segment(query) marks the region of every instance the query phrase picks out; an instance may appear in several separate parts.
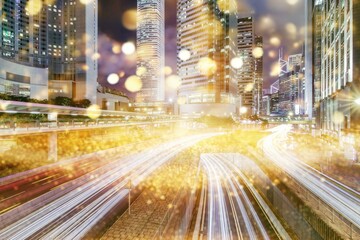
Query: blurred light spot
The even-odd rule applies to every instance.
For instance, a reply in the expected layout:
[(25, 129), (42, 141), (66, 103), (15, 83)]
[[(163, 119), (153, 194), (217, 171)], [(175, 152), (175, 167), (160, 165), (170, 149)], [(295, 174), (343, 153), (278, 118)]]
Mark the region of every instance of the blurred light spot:
[(28, 12), (30, 16), (36, 15), (41, 11), (42, 7), (42, 1), (40, 0), (29, 0), (26, 5), (26, 8), (25, 8), (27, 12)]
[(117, 43), (116, 43), (114, 44), (113, 44), (112, 48), (112, 52), (115, 54), (120, 54), (121, 52), (121, 45)]
[(147, 69), (145, 67), (141, 66), (139, 67), (138, 67), (136, 71), (136, 75), (140, 77), (144, 75), (147, 71)]
[(97, 60), (102, 56), (98, 53), (94, 53), (92, 56), (93, 61), (94, 60)]
[(80, 0), (81, 3), (85, 5), (86, 5), (92, 2), (94, 0)]
[(190, 51), (186, 49), (181, 49), (178, 55), (178, 56), (182, 61), (186, 61), (190, 59), (191, 57), (191, 55)]
[(55, 2), (55, 0), (45, 0), (45, 4), (49, 5), (53, 5)]
[(271, 37), (270, 40), (270, 44), (271, 44), (278, 47), (279, 45), (280, 47), (281, 42), (279, 38), (277, 37)]
[(279, 76), (281, 69), (280, 64), (279, 62), (275, 62), (277, 63), (273, 63), (271, 66), (271, 69), (270, 76), (275, 77), (275, 76)]
[(114, 85), (118, 83), (120, 79), (119, 75), (115, 73), (111, 73), (113, 74), (110, 74), (107, 78), (108, 83)]
[(271, 58), (275, 58), (277, 54), (276, 51), (272, 50), (270, 52), (269, 50), (268, 56)]
[(85, 64), (82, 66), (82, 70), (87, 71), (89, 70), (89, 66)]
[(135, 30), (137, 27), (137, 10), (133, 9), (132, 9), (125, 11), (125, 12), (122, 17), (122, 20), (123, 26), (129, 30)]
[(125, 72), (124, 71), (120, 71), (119, 74), (120, 79), (121, 78), (125, 76)]
[(290, 34), (295, 35), (297, 32), (297, 28), (295, 24), (291, 23), (287, 23), (285, 26), (286, 31)]
[(179, 76), (175, 75), (171, 75), (166, 79), (166, 83), (169, 88), (173, 89), (177, 89), (181, 84), (181, 78)]
[(100, 117), (101, 115), (101, 110), (99, 106), (95, 104), (91, 105), (91, 106), (87, 108), (86, 113), (88, 117), (92, 119), (96, 119)]
[(136, 49), (134, 43), (132, 42), (127, 42), (123, 44), (122, 49), (122, 50), (125, 55), (130, 55), (134, 54)]
[(253, 90), (254, 86), (254, 84), (252, 83), (250, 83), (246, 85), (245, 90), (247, 92), (251, 92)]
[(171, 75), (173, 71), (171, 67), (169, 66), (165, 66), (163, 70), (164, 74), (167, 75)]
[(205, 58), (201, 58), (198, 63), (198, 68), (201, 74), (207, 76), (213, 75), (216, 71), (217, 70), (217, 66), (215, 61), (207, 57), (203, 57)]
[(239, 69), (243, 66), (243, 62), (242, 58), (238, 57), (236, 57), (232, 59), (230, 63), (231, 65), (234, 69)]
[(264, 52), (262, 47), (255, 47), (252, 52), (252, 53), (255, 58), (259, 58), (263, 57)]
[(143, 85), (142, 82), (142, 80), (137, 76), (130, 76), (125, 82), (125, 87), (128, 91), (133, 92), (137, 92), (141, 90)]
[(241, 107), (240, 109), (240, 113), (243, 114), (247, 113), (248, 111), (247, 107)]

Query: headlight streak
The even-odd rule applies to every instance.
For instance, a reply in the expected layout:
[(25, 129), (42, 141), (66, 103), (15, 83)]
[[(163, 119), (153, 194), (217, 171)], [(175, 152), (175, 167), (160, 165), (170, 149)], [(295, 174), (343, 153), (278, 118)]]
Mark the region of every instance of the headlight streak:
[(292, 154), (280, 148), (280, 144), (278, 142), (285, 139), (291, 128), (290, 126), (282, 125), (273, 130), (273, 134), (267, 137), (261, 142), (260, 146), (263, 150), (265, 155), (279, 167), (284, 170), (287, 174), (300, 183), (334, 210), (341, 214), (359, 228), (360, 226), (360, 193), (337, 181), (326, 175), (321, 173), (298, 159)]
[[(81, 186), (81, 188), (70, 192), (60, 197), (56, 200), (23, 218), (0, 231), (0, 239), (23, 239), (31, 237), (35, 234), (41, 234), (44, 239), (63, 238), (81, 238), (119, 201), (125, 198), (127, 194), (128, 190), (118, 190), (125, 186), (129, 178), (125, 178), (131, 174), (133, 186), (137, 185), (154, 171), (181, 151), (199, 141), (219, 134), (204, 134), (204, 135), (188, 137), (162, 145), (156, 148), (141, 153), (126, 159), (125, 164), (116, 165), (112, 164), (110, 170)], [(76, 208), (81, 206), (89, 199), (100, 194), (90, 205), (86, 206), (68, 219), (65, 216)], [(112, 186), (118, 180), (124, 178), (116, 187)], [(57, 221), (60, 219), (66, 219), (66, 221)]]
[[(229, 200), (235, 223), (237, 232), (237, 238), (242, 239), (246, 238), (251, 239), (259, 239), (255, 230), (255, 225), (260, 231), (263, 239), (270, 239), (250, 200), (235, 176), (232, 172), (233, 169), (224, 164), (223, 159), (219, 158), (216, 154), (203, 154), (201, 157), (201, 161), (207, 173), (209, 181), (208, 185), (209, 193), (209, 208), (208, 212), (209, 216), (208, 225), (208, 239), (219, 239), (221, 235), (221, 239), (232, 239), (231, 228), (229, 222), (229, 214), (226, 207), (225, 200), (225, 196), (221, 187), (224, 186)], [(237, 212), (237, 207), (240, 211), (240, 213), (245, 224), (246, 232), (241, 230)], [(235, 198), (236, 206), (231, 198)], [(256, 224), (254, 224), (250, 218), (254, 219)], [(250, 212), (250, 216), (246, 209), (247, 207)], [(215, 228), (220, 225), (220, 227)]]

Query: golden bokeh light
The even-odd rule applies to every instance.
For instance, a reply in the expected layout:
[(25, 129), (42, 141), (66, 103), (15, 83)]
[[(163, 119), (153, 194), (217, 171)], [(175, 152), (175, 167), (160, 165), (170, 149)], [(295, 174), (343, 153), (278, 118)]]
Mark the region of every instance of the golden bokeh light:
[(133, 42), (127, 42), (123, 44), (122, 49), (123, 53), (126, 55), (130, 55), (134, 54), (136, 50), (135, 46)]
[(36, 15), (41, 11), (43, 4), (41, 0), (29, 0), (26, 5), (26, 10), (30, 16)]
[(165, 66), (163, 69), (163, 73), (166, 75), (171, 75), (173, 72), (172, 68), (169, 66)]
[(135, 76), (130, 76), (125, 82), (125, 88), (130, 92), (137, 92), (141, 90), (143, 85), (142, 81), (139, 77), (134, 75)]
[(135, 30), (137, 27), (137, 13), (136, 9), (132, 9), (125, 11), (125, 12), (122, 16), (122, 20), (123, 26), (129, 30)]
[(243, 66), (243, 62), (242, 58), (238, 57), (236, 57), (230, 60), (232, 61), (230, 62), (231, 66), (235, 69), (239, 69)]
[(270, 40), (270, 44), (274, 46), (279, 47), (281, 44), (281, 40), (277, 37), (271, 37)]
[(115, 54), (120, 54), (121, 52), (121, 44), (117, 43), (114, 43), (112, 47), (112, 52)]
[(147, 69), (145, 67), (141, 66), (139, 67), (138, 67), (136, 71), (136, 75), (140, 77), (144, 75), (147, 71)]
[(189, 50), (185, 49), (181, 49), (183, 50), (180, 50), (178, 56), (182, 61), (186, 61), (190, 59), (191, 58), (191, 54)]
[(248, 83), (250, 84), (247, 84), (245, 88), (245, 92), (251, 92), (254, 88), (254, 84), (252, 83)]
[(98, 105), (94, 104), (92, 105), (91, 106), (87, 108), (86, 113), (87, 116), (92, 119), (96, 119), (100, 117), (101, 115), (101, 109)]
[(206, 76), (210, 76), (214, 74), (216, 72), (217, 68), (216, 62), (213, 60), (207, 57), (203, 57), (205, 58), (201, 58), (198, 63), (198, 68), (201, 74)]
[(114, 85), (118, 83), (120, 79), (119, 75), (115, 73), (110, 74), (107, 78), (107, 82), (112, 85)]
[(278, 62), (274, 63), (271, 65), (271, 67), (270, 76), (275, 77), (275, 76), (279, 76), (281, 70), (280, 63)]
[(94, 0), (80, 0), (80, 4), (81, 3), (85, 5), (89, 4)]
[(263, 57), (264, 51), (262, 47), (255, 47), (252, 52), (252, 53), (255, 58), (259, 58)]

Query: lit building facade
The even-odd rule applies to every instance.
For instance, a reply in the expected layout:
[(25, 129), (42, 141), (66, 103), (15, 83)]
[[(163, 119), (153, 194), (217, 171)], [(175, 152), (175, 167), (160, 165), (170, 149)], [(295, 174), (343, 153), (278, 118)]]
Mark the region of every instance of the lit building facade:
[[(254, 104), (254, 113), (255, 115), (259, 115), (261, 111), (263, 88), (263, 56), (256, 58), (254, 58), (255, 70), (254, 88), (253, 92)], [(260, 36), (255, 35), (255, 48), (259, 48), (263, 49), (263, 38)]]
[(237, 4), (235, 0), (225, 0), (220, 2), (213, 0), (179, 0), (177, 8), (178, 20), (177, 26), (178, 36), (178, 52), (184, 50), (190, 53), (190, 59), (182, 59), (178, 58), (178, 74), (181, 78), (182, 82), (178, 92), (179, 114), (207, 114), (220, 116), (224, 116), (236, 113), (239, 108), (237, 96), (237, 75), (236, 71), (230, 64), (231, 60), (237, 55)]
[(240, 101), (241, 107), (246, 107), (248, 110), (248, 114), (256, 114), (257, 111), (256, 106), (257, 104), (255, 99), (253, 98), (257, 95), (253, 93), (256, 92), (256, 87), (255, 78), (257, 74), (255, 70), (255, 60), (252, 54), (252, 52), (255, 46), (254, 21), (253, 17), (243, 17), (238, 19), (238, 23), (237, 30), (238, 37), (237, 38), (238, 44), (237, 44), (240, 57), (243, 59), (243, 65), (238, 71), (238, 82)]
[(27, 6), (27, 1), (0, 0), (0, 93), (12, 95), (17, 95), (40, 99), (48, 99), (48, 82), (47, 80), (48, 72), (47, 65), (48, 67), (47, 32), (47, 14), (46, 7), (41, 7), (40, 11), (34, 10), (40, 6)]
[(3, 16), (0, 21), (0, 93), (25, 96), (37, 99), (47, 99), (59, 96), (64, 96), (76, 99), (88, 99), (96, 103), (97, 72), (97, 0), (89, 1), (85, 5), (78, 0), (58, 0), (52, 4), (36, 3), (32, 5), (27, 1), (0, 0), (0, 12)]
[(49, 16), (49, 74), (49, 93), (51, 98), (58, 96), (63, 96), (72, 98), (76, 100), (83, 99), (89, 99), (92, 103), (96, 103), (96, 95), (98, 72), (98, 59), (99, 57), (97, 48), (98, 28), (98, 1), (94, 0), (86, 1), (86, 5), (79, 0), (60, 0), (53, 4), (48, 6)]
[(312, 25), (312, 35), (311, 48), (314, 49), (311, 63), (313, 64), (312, 73), (313, 88), (315, 89), (315, 107), (318, 107), (319, 112), (318, 116), (320, 127), (325, 130), (336, 132), (343, 130), (358, 128), (360, 119), (359, 112), (359, 106), (355, 104), (355, 100), (360, 98), (360, 47), (357, 43), (357, 38), (359, 34), (357, 27), (360, 23), (360, 1), (344, 0), (337, 1), (329, 0), (307, 1), (309, 8), (309, 20)]
[(141, 91), (137, 93), (137, 102), (155, 102), (164, 101), (165, 97), (165, 81), (164, 77), (165, 57), (165, 40), (164, 35), (165, 27), (164, 23), (165, 19), (164, 0), (138, 0), (137, 3), (138, 16), (137, 31), (137, 68), (143, 68), (141, 76), (143, 86)]

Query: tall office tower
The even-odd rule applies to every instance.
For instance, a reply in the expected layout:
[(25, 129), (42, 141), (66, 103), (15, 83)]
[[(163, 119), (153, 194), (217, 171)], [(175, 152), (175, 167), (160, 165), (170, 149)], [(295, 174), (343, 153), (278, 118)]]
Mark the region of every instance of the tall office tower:
[(90, 0), (83, 3), (79, 0), (60, 0), (48, 7), (50, 19), (49, 22), (49, 52), (50, 58), (49, 73), (49, 88), (50, 96), (66, 96), (77, 100), (82, 99), (88, 99), (95, 104), (96, 96), (98, 69), (97, 61), (99, 57), (97, 52), (98, 18), (97, 14), (98, 4), (98, 0)]
[[(254, 96), (254, 106), (255, 114), (258, 115), (260, 114), (261, 106), (262, 102), (263, 86), (263, 56), (262, 56), (258, 58), (254, 58), (255, 64), (255, 78), (254, 83), (255, 81), (253, 94)], [(255, 48), (257, 47), (262, 49), (263, 47), (263, 38), (260, 36), (255, 36)]]
[[(178, 94), (179, 110), (180, 114), (207, 114), (219, 116), (223, 116), (235, 113), (238, 108), (237, 103), (237, 86), (236, 73), (235, 69), (231, 67), (230, 62), (236, 56), (237, 50), (236, 34), (237, 18), (237, 4), (235, 0), (225, 0), (221, 1), (209, 0), (179, 0), (177, 8), (178, 20), (177, 26), (178, 36), (178, 51), (179, 55), (178, 64), (178, 74), (181, 78), (182, 82)], [(182, 57), (182, 53), (190, 53), (190, 56), (183, 55)]]
[[(316, 36), (321, 39), (321, 48), (320, 52), (321, 66), (314, 65), (312, 75), (320, 70), (320, 123), (322, 128), (327, 130), (339, 132), (343, 129), (358, 128), (360, 123), (359, 108), (355, 101), (360, 98), (360, 73), (358, 67), (360, 64), (360, 47), (357, 43), (358, 32), (355, 27), (360, 25), (360, 2), (348, 0), (340, 1), (324, 0), (308, 1), (309, 11), (309, 23), (313, 23), (312, 28), (313, 37), (321, 26), (321, 36)], [(320, 39), (310, 42), (312, 49), (319, 47)], [(319, 14), (321, 14), (321, 25), (312, 19), (320, 18)], [(319, 59), (318, 51), (315, 51), (315, 56)], [(314, 56), (310, 54), (311, 60)], [(313, 83), (316, 79), (312, 79)]]
[(0, 0), (0, 93), (24, 96), (41, 99), (48, 99), (48, 94), (47, 90), (48, 86), (47, 79), (48, 72), (47, 68), (48, 64), (47, 33), (47, 16), (46, 5), (38, 4), (31, 4), (27, 1)]
[(137, 31), (137, 67), (142, 69), (141, 77), (143, 85), (142, 90), (137, 95), (137, 102), (151, 102), (164, 101), (165, 97), (165, 83), (163, 70), (165, 65), (165, 42), (164, 35), (165, 27), (164, 22), (165, 15), (164, 4), (164, 0), (138, 0), (137, 3), (138, 16)]
[(321, 5), (319, 1), (318, 3), (314, 5), (313, 10), (313, 17), (312, 21), (313, 31), (312, 37), (313, 53), (312, 57), (313, 89), (313, 113), (316, 120), (316, 126), (319, 127), (321, 126), (320, 121), (320, 111), (321, 89), (321, 51), (322, 41), (321, 37), (322, 33), (321, 34), (322, 28), (322, 20)]
[(252, 54), (255, 45), (254, 22), (253, 17), (243, 17), (238, 19), (237, 33), (238, 35), (238, 50), (240, 55), (243, 60), (243, 66), (239, 69), (238, 74), (239, 96), (240, 94), (241, 107), (246, 107), (248, 110), (248, 114), (254, 114), (257, 112), (255, 108), (254, 96), (255, 78), (255, 61)]

